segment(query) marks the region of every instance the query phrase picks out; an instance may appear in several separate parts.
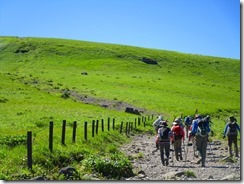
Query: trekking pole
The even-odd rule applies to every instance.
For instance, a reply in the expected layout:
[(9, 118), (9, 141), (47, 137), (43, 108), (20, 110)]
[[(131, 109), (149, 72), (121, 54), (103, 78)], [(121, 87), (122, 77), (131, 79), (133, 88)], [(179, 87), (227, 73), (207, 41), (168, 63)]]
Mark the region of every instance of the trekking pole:
[(187, 146), (187, 148), (185, 148), (185, 165), (187, 160), (188, 149), (189, 139), (188, 140), (186, 145), (184, 141), (184, 146), (188, 145)]

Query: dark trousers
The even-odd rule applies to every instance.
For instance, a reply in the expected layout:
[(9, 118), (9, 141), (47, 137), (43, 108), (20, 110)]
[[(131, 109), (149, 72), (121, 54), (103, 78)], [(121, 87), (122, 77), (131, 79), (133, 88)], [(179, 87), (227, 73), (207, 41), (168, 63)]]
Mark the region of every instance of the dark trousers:
[(160, 154), (162, 163), (163, 163), (165, 159), (164, 156), (165, 155), (167, 160), (168, 158), (169, 160), (170, 150), (170, 142), (161, 142), (159, 141)]
[(199, 152), (199, 153), (201, 157), (202, 166), (203, 165), (205, 165), (206, 156), (207, 148), (208, 140), (208, 136), (203, 137), (199, 135), (197, 135), (196, 138), (196, 147)]
[(232, 151), (232, 144), (234, 144), (235, 150), (235, 156), (238, 157), (238, 152), (237, 139), (237, 135), (229, 135), (228, 138), (228, 142), (229, 152), (230, 156), (233, 156)]

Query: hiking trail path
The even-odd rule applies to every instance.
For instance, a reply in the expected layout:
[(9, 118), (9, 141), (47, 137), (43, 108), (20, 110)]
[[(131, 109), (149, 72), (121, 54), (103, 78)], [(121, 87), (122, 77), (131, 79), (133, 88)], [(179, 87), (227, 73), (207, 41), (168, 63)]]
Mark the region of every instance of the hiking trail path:
[[(241, 180), (240, 157), (238, 157), (236, 162), (231, 162), (231, 160), (228, 160), (228, 154), (229, 154), (227, 146), (224, 142), (227, 141), (226, 139), (222, 140), (214, 140), (208, 143), (207, 152), (207, 156), (205, 164), (205, 167), (201, 167), (201, 164), (195, 163), (200, 159), (193, 156), (193, 146), (187, 146), (187, 141), (183, 142), (182, 151), (183, 160), (177, 161), (173, 153), (173, 161), (172, 158), (173, 149), (171, 145), (169, 165), (164, 167), (161, 162), (159, 149), (156, 148), (155, 141), (155, 135), (149, 134), (141, 134), (139, 135), (133, 135), (131, 142), (121, 147), (122, 152), (124, 152), (131, 160), (134, 169), (133, 170), (135, 176), (128, 178), (124, 178), (124, 180), (210, 180), (214, 181), (219, 180)], [(194, 173), (195, 177), (189, 175), (186, 173)], [(240, 151), (240, 145), (238, 145), (239, 152), (239, 156), (241, 156)], [(188, 152), (187, 156), (184, 154)]]

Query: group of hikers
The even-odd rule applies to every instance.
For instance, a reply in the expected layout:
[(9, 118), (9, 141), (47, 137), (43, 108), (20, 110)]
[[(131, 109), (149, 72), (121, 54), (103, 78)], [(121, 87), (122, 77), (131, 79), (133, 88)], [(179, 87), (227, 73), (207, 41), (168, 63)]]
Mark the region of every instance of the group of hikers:
[[(163, 119), (162, 115), (158, 116), (158, 118), (152, 124), (155, 130), (156, 134), (156, 146), (160, 151), (160, 155), (162, 163), (165, 167), (169, 165), (170, 151), (170, 146), (173, 145), (173, 152), (177, 161), (183, 160), (182, 151), (182, 145), (187, 139), (187, 143), (192, 142), (194, 154), (194, 158), (195, 157), (200, 159), (195, 163), (202, 165), (200, 166), (205, 167), (205, 163), (207, 152), (207, 147), (209, 140), (209, 135), (211, 131), (211, 123), (210, 116), (208, 115), (204, 117), (199, 114), (195, 114), (193, 118), (189, 115), (184, 118), (180, 117), (174, 119), (174, 121), (169, 129), (168, 121)], [(228, 137), (228, 145), (229, 155), (233, 158), (232, 148), (232, 144), (234, 144), (235, 152), (235, 156), (238, 157), (238, 151), (237, 140), (238, 130), (240, 133), (240, 128), (238, 124), (237, 125), (237, 120), (234, 116), (230, 116), (225, 126), (224, 131), (223, 138)]]

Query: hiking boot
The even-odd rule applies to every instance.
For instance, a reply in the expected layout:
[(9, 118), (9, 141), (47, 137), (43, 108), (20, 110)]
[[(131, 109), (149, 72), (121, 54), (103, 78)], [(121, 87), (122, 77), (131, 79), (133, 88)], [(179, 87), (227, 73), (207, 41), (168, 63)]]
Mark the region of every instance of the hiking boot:
[(201, 167), (206, 167), (205, 164), (202, 164)]
[(170, 165), (169, 164), (168, 159), (166, 159), (166, 166)]
[(200, 159), (195, 163), (200, 164), (202, 160), (202, 159)]
[(157, 144), (156, 143), (156, 148), (159, 149), (159, 145)]

